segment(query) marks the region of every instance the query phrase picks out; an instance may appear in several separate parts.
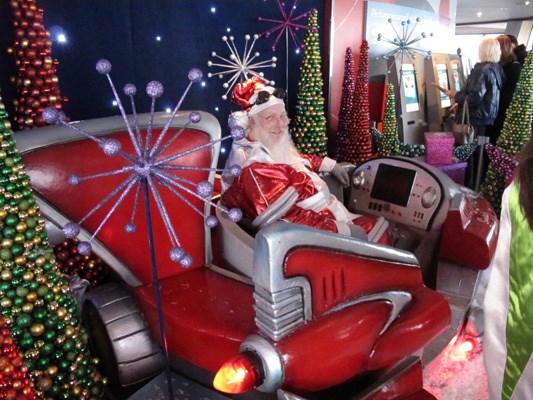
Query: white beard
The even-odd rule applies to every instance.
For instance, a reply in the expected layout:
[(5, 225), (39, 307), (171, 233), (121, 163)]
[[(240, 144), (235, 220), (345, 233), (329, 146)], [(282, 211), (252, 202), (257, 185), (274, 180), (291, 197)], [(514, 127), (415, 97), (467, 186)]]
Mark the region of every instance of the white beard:
[(263, 144), (267, 149), (271, 157), (276, 164), (286, 164), (293, 165), (302, 163), (302, 159), (299, 154), (287, 131), (281, 138), (280, 140), (272, 141), (268, 140), (264, 140)]

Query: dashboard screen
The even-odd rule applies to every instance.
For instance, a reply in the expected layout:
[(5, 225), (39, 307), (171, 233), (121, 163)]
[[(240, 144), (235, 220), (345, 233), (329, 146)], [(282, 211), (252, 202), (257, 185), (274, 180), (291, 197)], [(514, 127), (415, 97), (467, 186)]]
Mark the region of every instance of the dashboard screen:
[(414, 170), (394, 166), (386, 164), (379, 164), (378, 168), (372, 189), (371, 196), (375, 199), (395, 204), (403, 207), (407, 206), (412, 189), (416, 173), (416, 171)]

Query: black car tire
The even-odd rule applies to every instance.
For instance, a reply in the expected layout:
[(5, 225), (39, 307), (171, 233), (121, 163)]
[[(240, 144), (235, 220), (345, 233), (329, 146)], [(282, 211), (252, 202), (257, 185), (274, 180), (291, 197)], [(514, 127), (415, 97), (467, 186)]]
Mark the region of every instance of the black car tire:
[(84, 301), (82, 316), (84, 324), (89, 334), (89, 341), (92, 354), (100, 359), (100, 372), (108, 378), (111, 387), (130, 387), (151, 378), (163, 369), (165, 365), (165, 357), (161, 348), (153, 342), (147, 325), (131, 293), (124, 287), (117, 283), (110, 283), (95, 288), (87, 292)]

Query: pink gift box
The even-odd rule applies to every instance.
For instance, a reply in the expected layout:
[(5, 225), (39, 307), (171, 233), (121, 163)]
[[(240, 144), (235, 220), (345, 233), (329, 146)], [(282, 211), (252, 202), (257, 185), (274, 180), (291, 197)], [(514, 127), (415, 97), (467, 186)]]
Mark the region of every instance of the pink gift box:
[(452, 132), (425, 132), (426, 152), (426, 161), (430, 164), (452, 164), (453, 148), (455, 140)]

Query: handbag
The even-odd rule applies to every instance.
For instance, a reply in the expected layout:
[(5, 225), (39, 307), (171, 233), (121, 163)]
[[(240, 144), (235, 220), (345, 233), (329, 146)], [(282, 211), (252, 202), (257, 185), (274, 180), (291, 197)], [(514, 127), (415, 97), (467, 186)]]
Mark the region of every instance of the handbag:
[(465, 101), (462, 114), (462, 118), (460, 123), (456, 122), (453, 124), (452, 131), (455, 138), (455, 145), (462, 145), (472, 143), (474, 139), (474, 127), (470, 124), (468, 103)]

